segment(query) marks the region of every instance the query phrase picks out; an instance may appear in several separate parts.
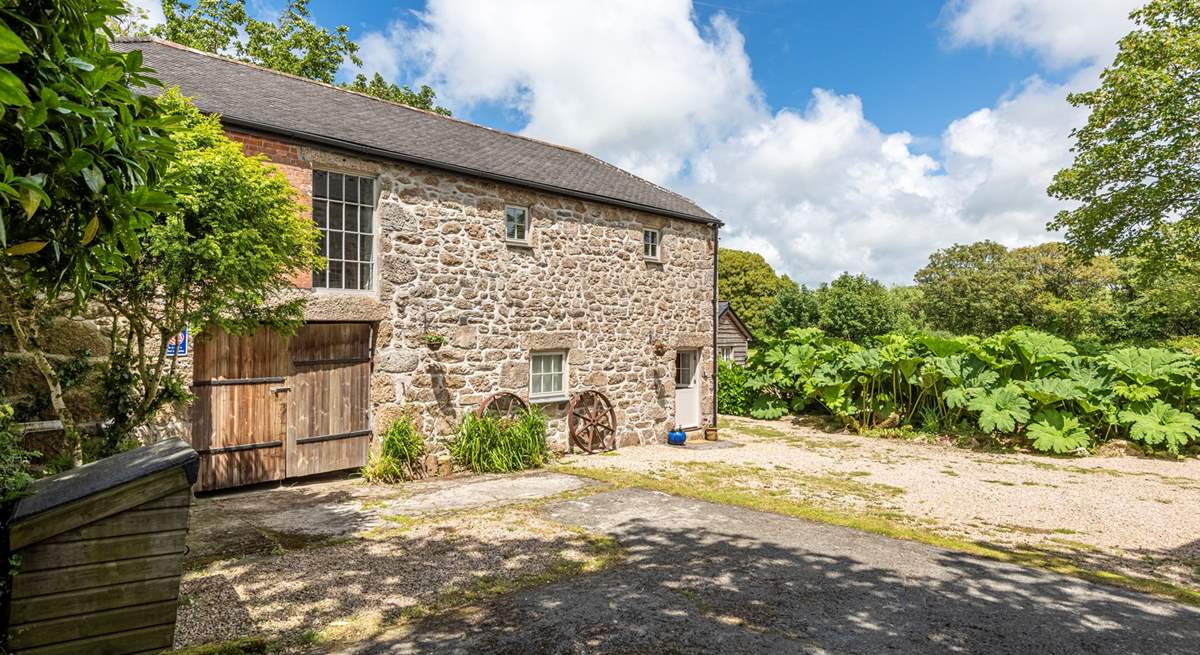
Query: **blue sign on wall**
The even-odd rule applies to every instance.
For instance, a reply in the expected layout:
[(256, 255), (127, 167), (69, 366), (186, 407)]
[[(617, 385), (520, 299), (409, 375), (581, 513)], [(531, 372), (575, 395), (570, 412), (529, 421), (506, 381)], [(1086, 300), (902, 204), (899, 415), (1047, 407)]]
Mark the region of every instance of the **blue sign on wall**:
[(182, 331), (170, 340), (167, 345), (167, 356), (176, 357), (186, 356), (188, 353), (188, 330), (185, 326)]

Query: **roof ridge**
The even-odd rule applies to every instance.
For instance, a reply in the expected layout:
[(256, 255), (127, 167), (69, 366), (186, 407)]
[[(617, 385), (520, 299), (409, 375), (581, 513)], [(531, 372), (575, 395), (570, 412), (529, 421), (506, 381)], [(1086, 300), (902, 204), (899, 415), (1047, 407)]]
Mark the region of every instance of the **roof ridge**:
[(601, 161), (588, 153), (571, 147), (475, 123), (469, 121), (378, 97), (340, 86), (280, 71), (231, 57), (194, 48), (154, 36), (143, 37), (119, 37), (115, 41), (127, 43), (155, 43), (227, 62), (252, 68), (276, 75), (323, 87), (424, 114), (436, 118), (536, 143), (569, 152), (585, 155)]

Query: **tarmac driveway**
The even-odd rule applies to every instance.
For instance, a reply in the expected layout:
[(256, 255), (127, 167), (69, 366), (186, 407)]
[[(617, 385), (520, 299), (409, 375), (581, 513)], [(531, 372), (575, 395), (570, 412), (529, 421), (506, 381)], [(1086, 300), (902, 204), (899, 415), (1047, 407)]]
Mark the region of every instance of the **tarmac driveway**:
[(621, 489), (546, 505), (542, 510), (550, 519), (614, 535), (629, 552), (626, 560), (611, 569), (498, 598), (478, 606), (430, 616), (348, 648), (347, 653), (838, 653), (1196, 653), (1200, 648), (1200, 611), (1186, 605), (1027, 568), (977, 558), (916, 543), (734, 507), (706, 503), (639, 489)]

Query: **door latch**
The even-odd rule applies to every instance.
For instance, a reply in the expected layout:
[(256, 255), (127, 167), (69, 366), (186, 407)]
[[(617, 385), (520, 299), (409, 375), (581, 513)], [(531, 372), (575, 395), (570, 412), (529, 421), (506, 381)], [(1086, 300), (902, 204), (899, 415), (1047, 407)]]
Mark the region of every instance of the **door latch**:
[(274, 387), (269, 390), (273, 393), (280, 393), (290, 391), (291, 387), (289, 386), (282, 386), (278, 387)]

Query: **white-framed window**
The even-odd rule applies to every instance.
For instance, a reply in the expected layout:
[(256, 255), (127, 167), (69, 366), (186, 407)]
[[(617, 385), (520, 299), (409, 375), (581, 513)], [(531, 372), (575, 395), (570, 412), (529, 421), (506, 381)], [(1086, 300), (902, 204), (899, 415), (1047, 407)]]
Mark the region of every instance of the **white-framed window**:
[(527, 244), (529, 241), (529, 226), (528, 209), (523, 207), (513, 206), (506, 206), (505, 211), (505, 236), (507, 241), (516, 243)]
[(731, 346), (719, 346), (719, 357), (723, 360), (734, 360), (734, 348)]
[(643, 253), (644, 259), (654, 261), (659, 261), (660, 257), (660, 244), (661, 234), (659, 230), (655, 229), (643, 229)]
[(374, 266), (374, 235), (375, 187), (373, 178), (333, 172), (313, 170), (312, 214), (321, 233), (319, 252), (327, 261), (326, 269), (312, 272), (313, 288), (356, 290), (369, 290), (373, 288)]
[(542, 401), (561, 400), (567, 398), (567, 364), (565, 351), (532, 352), (530, 364), (530, 401)]
[(689, 388), (696, 385), (696, 379), (698, 352), (693, 350), (682, 350), (677, 352), (676, 359), (676, 371), (675, 382), (676, 388)]

